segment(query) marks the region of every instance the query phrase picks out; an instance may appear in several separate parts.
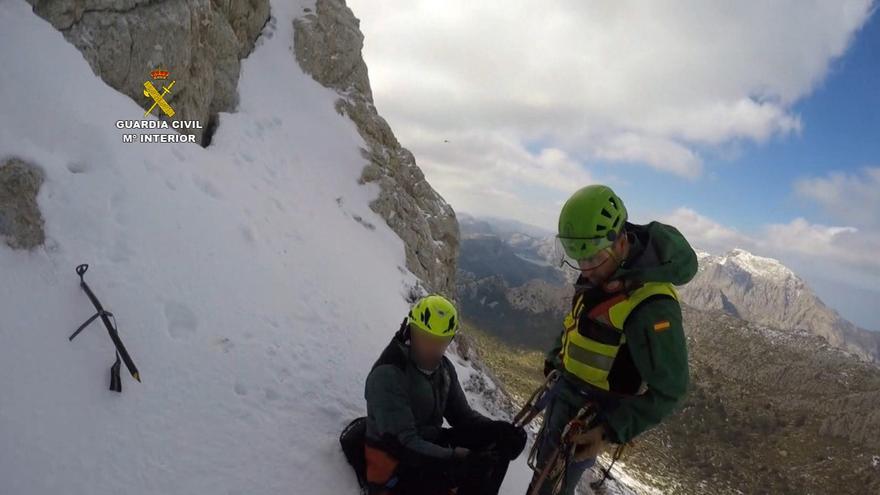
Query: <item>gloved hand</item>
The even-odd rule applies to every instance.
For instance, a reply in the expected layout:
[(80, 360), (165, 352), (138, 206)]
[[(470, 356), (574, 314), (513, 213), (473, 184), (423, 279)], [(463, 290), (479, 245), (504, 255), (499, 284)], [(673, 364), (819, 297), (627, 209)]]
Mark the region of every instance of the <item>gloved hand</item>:
[(527, 440), (527, 435), (524, 429), (520, 427), (516, 427), (508, 421), (493, 421), (490, 426), (494, 431), (496, 439), (496, 449), (501, 457), (507, 460), (511, 460), (516, 459), (525, 447)]
[(492, 448), (486, 450), (478, 451), (456, 446), (453, 451), (452, 462), (445, 470), (445, 475), (451, 486), (460, 487), (462, 483), (466, 483), (473, 484), (476, 479), (487, 478), (492, 474), (500, 461), (501, 457), (497, 451)]
[(470, 449), (462, 447), (455, 447), (453, 450), (453, 459), (458, 461), (462, 461), (466, 459), (471, 453)]
[(575, 446), (574, 462), (581, 462), (590, 459), (594, 459), (604, 451), (609, 444), (605, 427), (602, 423), (584, 432), (578, 434), (571, 438)]
[(550, 360), (546, 360), (545, 359), (544, 364), (543, 374), (545, 378), (556, 368)]
[(454, 447), (452, 459), (457, 465), (465, 465), (475, 467), (480, 467), (497, 462), (501, 459), (500, 453), (495, 449), (494, 444), (488, 449), (479, 451), (461, 447)]
[(475, 451), (472, 450), (466, 458), (465, 463), (471, 467), (478, 468), (487, 468), (498, 463), (502, 458), (501, 454), (496, 449), (489, 449), (491, 450)]

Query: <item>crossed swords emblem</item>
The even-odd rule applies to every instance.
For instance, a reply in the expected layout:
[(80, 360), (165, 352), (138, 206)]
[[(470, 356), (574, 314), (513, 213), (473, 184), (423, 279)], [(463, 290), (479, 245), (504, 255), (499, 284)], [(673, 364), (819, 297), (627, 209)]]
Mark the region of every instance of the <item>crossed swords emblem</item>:
[(162, 85), (163, 92), (160, 94), (153, 84), (149, 81), (144, 82), (144, 96), (151, 98), (154, 102), (145, 113), (144, 116), (148, 116), (157, 105), (168, 117), (174, 117), (175, 112), (171, 106), (165, 101), (164, 96), (170, 92), (176, 81), (172, 81), (171, 84), (166, 87)]

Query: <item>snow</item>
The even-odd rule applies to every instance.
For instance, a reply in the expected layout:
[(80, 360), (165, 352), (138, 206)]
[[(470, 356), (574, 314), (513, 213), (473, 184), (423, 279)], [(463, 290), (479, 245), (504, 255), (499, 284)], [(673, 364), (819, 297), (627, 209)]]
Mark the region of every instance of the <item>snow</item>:
[(732, 263), (753, 275), (781, 280), (796, 278), (795, 274), (776, 259), (758, 256), (751, 253), (745, 250), (737, 248), (730, 251), (720, 260), (720, 264)]
[[(0, 82), (4, 112), (0, 124), (0, 157), (17, 156), (41, 166), (47, 176), (37, 200), (45, 219), (46, 244), (30, 252), (13, 251), (0, 242), (0, 376), (0, 491), (4, 494), (332, 494), (357, 493), (355, 480), (338, 447), (337, 436), (348, 420), (364, 413), (363, 379), (408, 308), (404, 296), (417, 281), (405, 268), (404, 244), (367, 205), (378, 193), (376, 186), (356, 183), (364, 163), (359, 150), (364, 144), (352, 123), (334, 111), (335, 94), (302, 73), (291, 54), (292, 20), (306, 4), (273, 0), (273, 36), (264, 36), (242, 66), (239, 109), (221, 115), (212, 145), (122, 143), (122, 132), (113, 125), (120, 119), (140, 119), (144, 109), (97, 78), (79, 52), (22, 0), (5, 0), (0, 3)], [(78, 285), (74, 267), (89, 262), (86, 280), (119, 324), (120, 333), (144, 380), (138, 384), (123, 371), (123, 394), (107, 391), (112, 344), (98, 321), (69, 343), (66, 337), (95, 311)], [(502, 493), (523, 494), (530, 475), (523, 455), (511, 468)]]
[[(629, 475), (626, 469), (626, 463), (622, 461), (617, 461), (611, 469), (611, 473), (614, 480), (606, 480), (606, 484), (604, 493), (620, 493), (624, 494), (637, 493), (648, 495), (662, 495), (661, 491), (638, 480)], [(602, 461), (604, 465), (609, 465), (609, 458)]]

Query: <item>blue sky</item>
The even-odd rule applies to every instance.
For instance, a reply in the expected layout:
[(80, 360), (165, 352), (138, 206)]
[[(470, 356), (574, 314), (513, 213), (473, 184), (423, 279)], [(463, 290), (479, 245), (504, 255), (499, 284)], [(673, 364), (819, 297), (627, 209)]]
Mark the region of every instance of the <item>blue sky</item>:
[(660, 220), (678, 226), (695, 246), (719, 254), (736, 247), (781, 260), (806, 279), (824, 300), (859, 325), (880, 331), (880, 255), (880, 170), (880, 25), (871, 0), (706, 2), (699, 0), (668, 2), (564, 0), (548, 3), (531, 0), (419, 2), (403, 0), (351, 0), (365, 35), (364, 51), (377, 108), (389, 122), (402, 143), (412, 151), (430, 183), (459, 212), (509, 218), (552, 229), (562, 203), (574, 190), (591, 183), (609, 183), (623, 198), (634, 221)]
[[(684, 203), (725, 224), (748, 230), (769, 222), (786, 222), (796, 216), (805, 216), (809, 219), (834, 225), (841, 221), (826, 214), (821, 209), (795, 196), (792, 186), (796, 180), (807, 175), (822, 175), (837, 171), (856, 172), (860, 167), (880, 165), (880, 22), (876, 13), (867, 22), (843, 57), (832, 62), (828, 75), (814, 92), (793, 105), (792, 111), (800, 116), (803, 126), (799, 134), (775, 137), (763, 144), (747, 142), (737, 144), (739, 153), (735, 159), (707, 156), (706, 163), (711, 172), (700, 181), (690, 182), (671, 175), (641, 170), (623, 176), (632, 183), (621, 188), (626, 197), (644, 198), (644, 208), (667, 210)], [(651, 194), (660, 187), (667, 194)]]
[[(880, 20), (875, 12), (857, 34), (845, 55), (832, 62), (828, 75), (813, 92), (793, 105), (791, 110), (800, 116), (803, 126), (798, 134), (771, 138), (767, 143), (736, 143), (736, 157), (712, 156), (706, 159), (709, 175), (693, 182), (659, 172), (642, 170), (623, 176), (628, 183), (618, 189), (641, 211), (668, 211), (684, 204), (725, 225), (753, 235), (761, 235), (761, 226), (767, 223), (785, 223), (796, 217), (827, 225), (847, 225), (849, 221), (796, 194), (793, 184), (806, 176), (825, 176), (836, 173), (858, 174), (863, 167), (880, 166)], [(824, 301), (861, 326), (880, 331), (880, 314), (875, 309), (880, 301), (880, 288), (854, 287), (828, 273), (834, 270), (834, 260), (826, 260), (821, 267), (811, 266), (811, 260), (771, 253), (780, 258), (807, 279)], [(869, 209), (877, 203), (863, 205)], [(659, 189), (665, 194), (652, 194)]]

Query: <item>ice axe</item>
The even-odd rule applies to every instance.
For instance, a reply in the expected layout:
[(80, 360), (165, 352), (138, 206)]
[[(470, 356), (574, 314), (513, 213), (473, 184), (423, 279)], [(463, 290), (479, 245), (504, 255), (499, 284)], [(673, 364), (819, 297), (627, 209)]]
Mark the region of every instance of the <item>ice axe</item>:
[[(69, 338), (70, 342), (84, 329), (96, 319), (100, 317), (106, 328), (116, 350), (116, 359), (114, 363), (111, 367), (111, 377), (110, 390), (121, 392), (120, 363), (120, 358), (124, 362), (132, 377), (139, 382), (141, 382), (138, 371), (120, 338), (115, 323), (115, 318), (112, 313), (106, 311), (88, 285), (84, 280), (84, 275), (88, 268), (88, 264), (82, 264), (76, 267), (76, 272), (80, 278), (80, 287), (84, 290), (94, 306), (97, 312), (83, 323)], [(109, 319), (113, 318), (113, 324)]]

